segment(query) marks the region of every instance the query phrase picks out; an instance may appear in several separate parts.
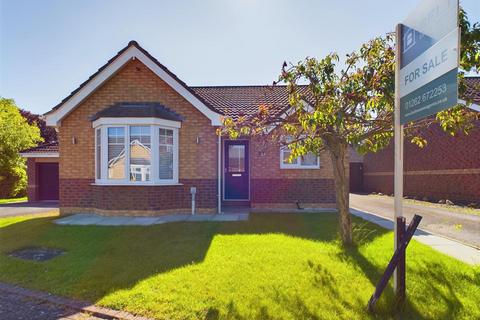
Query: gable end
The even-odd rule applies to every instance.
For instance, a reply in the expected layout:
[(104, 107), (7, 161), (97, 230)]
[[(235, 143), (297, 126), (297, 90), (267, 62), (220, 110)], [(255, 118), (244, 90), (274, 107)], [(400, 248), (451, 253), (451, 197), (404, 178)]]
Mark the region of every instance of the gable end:
[(122, 49), (115, 57), (110, 60), (76, 90), (50, 111), (45, 114), (46, 118), (46, 122), (48, 126), (59, 126), (62, 119), (72, 111), (106, 81), (110, 78), (127, 63), (131, 60), (137, 59), (146, 66), (209, 119), (213, 126), (220, 126), (222, 123), (221, 119), (222, 113), (209, 104), (199, 96), (183, 82), (142, 48), (135, 42), (135, 41), (131, 41), (126, 48)]

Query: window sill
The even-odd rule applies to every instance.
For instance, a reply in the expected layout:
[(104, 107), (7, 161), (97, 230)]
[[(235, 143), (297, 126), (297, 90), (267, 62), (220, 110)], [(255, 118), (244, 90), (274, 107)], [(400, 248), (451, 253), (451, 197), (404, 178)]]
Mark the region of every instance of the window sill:
[(91, 185), (98, 186), (124, 186), (145, 187), (150, 187), (155, 186), (153, 187), (164, 186), (181, 186), (184, 184), (180, 183), (174, 183), (176, 182), (168, 183), (126, 183), (128, 182), (122, 183), (124, 182), (120, 183), (100, 182), (94, 182), (96, 183), (91, 183)]
[(316, 170), (321, 169), (320, 167), (280, 167), (281, 170)]

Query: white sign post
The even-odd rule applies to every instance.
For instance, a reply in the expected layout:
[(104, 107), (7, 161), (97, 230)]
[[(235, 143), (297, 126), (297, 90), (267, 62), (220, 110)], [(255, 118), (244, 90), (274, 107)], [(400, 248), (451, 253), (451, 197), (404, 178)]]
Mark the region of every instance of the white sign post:
[[(458, 0), (423, 0), (406, 20), (396, 27), (396, 64), (395, 75), (394, 162), (394, 204), (395, 214), (394, 219), (395, 225), (394, 232), (395, 250), (399, 248), (397, 223), (399, 218), (403, 217), (403, 151), (404, 145), (403, 125), (410, 122), (426, 117), (457, 104), (458, 98), (457, 72), (459, 57), (459, 44), (460, 34), (458, 26)], [(397, 267), (394, 277), (394, 287), (398, 294), (398, 285), (404, 288), (405, 274), (400, 275)], [(406, 272), (403, 267), (402, 273)]]

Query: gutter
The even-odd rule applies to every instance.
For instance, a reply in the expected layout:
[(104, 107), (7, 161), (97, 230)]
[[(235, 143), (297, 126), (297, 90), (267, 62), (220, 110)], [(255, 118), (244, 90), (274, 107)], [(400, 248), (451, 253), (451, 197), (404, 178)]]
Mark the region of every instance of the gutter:
[(59, 157), (59, 153), (57, 152), (28, 152), (22, 153), (22, 151), (19, 155), (25, 158), (57, 158)]
[(221, 140), (221, 135), (218, 135), (218, 142), (217, 140), (218, 149), (217, 153), (218, 155), (217, 164), (218, 169), (217, 176), (218, 181), (217, 184), (217, 198), (218, 214), (222, 214), (221, 195), (221, 177), (222, 171), (221, 164), (221, 145), (222, 147)]

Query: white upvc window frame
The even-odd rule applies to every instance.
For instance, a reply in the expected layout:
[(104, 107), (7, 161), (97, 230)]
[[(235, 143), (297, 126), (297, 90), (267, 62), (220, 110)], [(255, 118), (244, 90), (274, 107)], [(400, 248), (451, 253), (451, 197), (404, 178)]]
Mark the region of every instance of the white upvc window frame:
[[(95, 132), (95, 172), (97, 172), (97, 166), (101, 165), (101, 178), (95, 177), (95, 185), (107, 185), (144, 186), (178, 185), (179, 169), (179, 130), (181, 126), (180, 122), (173, 121), (154, 118), (100, 118), (92, 123)], [(130, 126), (150, 126), (150, 131), (151, 153), (152, 153), (150, 169), (150, 181), (130, 181)], [(125, 144), (125, 169), (124, 179), (108, 179), (108, 128), (113, 127), (123, 127), (125, 134), (124, 142)], [(159, 129), (173, 130), (173, 179), (159, 179)], [(101, 130), (101, 164), (97, 163), (97, 143), (96, 138), (97, 130)]]
[(302, 170), (309, 169), (320, 169), (320, 158), (321, 157), (317, 156), (317, 164), (315, 165), (302, 165), (301, 162), (301, 156), (297, 158), (296, 159), (296, 163), (284, 163), (283, 159), (284, 159), (283, 155), (284, 151), (286, 151), (290, 149), (287, 147), (281, 147), (280, 150), (280, 168), (283, 169), (304, 169)]

